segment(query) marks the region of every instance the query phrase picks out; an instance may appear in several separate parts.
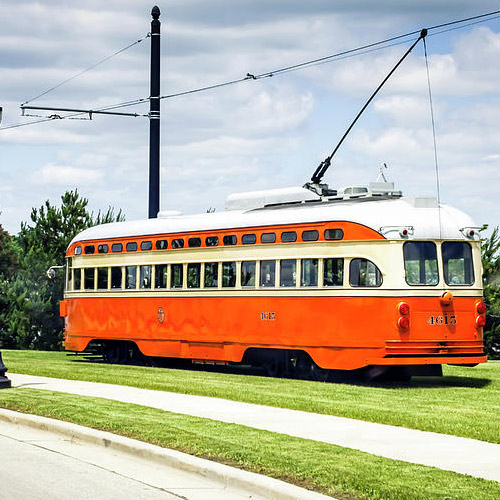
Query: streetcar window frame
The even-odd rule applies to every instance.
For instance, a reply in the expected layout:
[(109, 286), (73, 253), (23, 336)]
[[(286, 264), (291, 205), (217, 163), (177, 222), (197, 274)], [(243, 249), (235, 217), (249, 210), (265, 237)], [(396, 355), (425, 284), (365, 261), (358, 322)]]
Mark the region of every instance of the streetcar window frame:
[[(323, 286), (328, 287), (342, 287), (344, 283), (344, 258), (323, 258)], [(335, 270), (333, 267), (334, 262), (337, 264)], [(330, 269), (328, 263), (331, 261), (332, 265)]]
[(281, 259), (280, 262), (280, 287), (295, 288), (297, 283), (297, 259)]
[(267, 233), (262, 233), (261, 236), (261, 243), (266, 244), (275, 243), (276, 241), (276, 234), (273, 232), (269, 232)]
[(97, 289), (100, 290), (106, 290), (108, 289), (109, 281), (109, 276), (108, 267), (98, 267), (97, 270)]
[(232, 288), (236, 287), (237, 277), (237, 267), (236, 262), (232, 261), (228, 262), (222, 262), (222, 288)]
[(256, 280), (257, 264), (255, 260), (245, 261), (241, 262), (241, 274), (240, 272), (241, 280), (241, 284), (242, 288), (255, 288), (256, 284)]
[(188, 239), (188, 246), (191, 248), (196, 248), (201, 247), (201, 238), (199, 237), (192, 237)]
[(218, 288), (219, 266), (219, 262), (204, 262), (204, 288)]
[(261, 260), (260, 262), (259, 283), (259, 287), (264, 288), (272, 288), (276, 287), (276, 260)]
[(205, 238), (205, 246), (209, 247), (218, 246), (219, 244), (219, 237), (217, 236), (209, 236)]
[(155, 277), (154, 288), (158, 290), (159, 289), (167, 289), (168, 283), (168, 264), (155, 264)]
[(82, 253), (82, 247), (80, 246), (76, 246), (74, 249), (74, 254), (77, 255), (81, 255)]
[(226, 246), (230, 246), (237, 245), (237, 242), (238, 240), (236, 235), (224, 235), (223, 238), (223, 245)]
[(282, 243), (287, 243), (296, 242), (297, 240), (297, 232), (295, 231), (285, 231), (281, 233), (281, 235), (280, 239)]
[(319, 258), (307, 258), (305, 259), (301, 259), (300, 286), (308, 288), (313, 287), (317, 287), (319, 280)]
[(257, 240), (256, 235), (255, 233), (249, 233), (242, 235), (241, 242), (244, 245), (255, 244)]
[(343, 229), (337, 228), (329, 228), (324, 231), (324, 239), (328, 241), (335, 241), (342, 240), (344, 237), (344, 233)]
[(162, 239), (164, 240), (156, 240), (155, 245), (156, 250), (164, 250), (168, 248), (168, 240), (166, 239)]
[(170, 269), (170, 289), (182, 289), (183, 286), (184, 268), (183, 264), (175, 263), (176, 264), (171, 264)]
[(152, 285), (152, 265), (150, 264), (145, 264), (147, 265), (143, 265), (139, 266), (139, 288), (142, 289), (151, 289)]
[(102, 244), (98, 245), (98, 253), (101, 254), (105, 254), (109, 252), (109, 248), (108, 244)]
[(126, 251), (129, 252), (135, 252), (138, 250), (138, 246), (137, 242), (133, 241), (135, 242), (127, 242), (126, 245)]
[(304, 230), (301, 235), (302, 241), (306, 241), (308, 242), (313, 241), (317, 241), (319, 238), (319, 231), (317, 230)]
[(141, 252), (142, 251), (148, 251), (152, 250), (153, 244), (152, 246), (152, 241), (142, 241), (140, 245)]
[(174, 249), (180, 249), (184, 248), (184, 243), (185, 243), (183, 238), (176, 238), (172, 240), (171, 244), (171, 248)]
[(201, 263), (187, 263), (187, 288), (192, 289), (199, 289), (201, 286)]
[(84, 290), (94, 290), (95, 288), (95, 268), (91, 267), (87, 268), (83, 268), (84, 272), (83, 281), (83, 286)]
[(111, 289), (122, 289), (123, 285), (123, 270), (121, 266), (114, 266), (112, 267), (111, 268)]
[[(403, 251), (405, 278), (406, 283), (410, 286), (438, 286), (440, 281), (438, 257), (436, 243), (428, 241), (408, 241), (403, 244)], [(416, 272), (418, 275), (418, 281), (411, 279)], [(428, 274), (434, 280), (427, 282)], [(417, 265), (419, 267), (414, 270), (411, 268)], [(416, 262), (417, 264), (412, 264)]]
[(90, 255), (95, 253), (95, 246), (93, 245), (86, 245), (84, 248), (84, 254), (87, 255), (91, 254)]
[(119, 253), (123, 251), (123, 244), (121, 243), (113, 243), (111, 249), (112, 253)]
[[(441, 249), (443, 264), (443, 271), (445, 283), (450, 286), (472, 286), (475, 281), (473, 261), (472, 248), (468, 242), (448, 242), (442, 242)], [(454, 272), (452, 268), (451, 272), (449, 267), (454, 268), (458, 265), (463, 266), (459, 273), (463, 274), (463, 280), (457, 282), (458, 273), (456, 269)], [(462, 260), (462, 264), (458, 263)]]
[[(376, 264), (370, 260), (365, 258), (352, 258), (349, 264), (349, 282), (352, 287), (361, 288), (378, 288), (382, 286), (383, 282), (383, 278), (382, 273)], [(373, 277), (373, 271), (374, 273), (375, 282), (366, 282)], [(366, 269), (362, 270), (361, 265), (366, 263)], [(362, 273), (364, 271), (364, 278), (362, 281)], [(372, 266), (372, 270), (368, 268)]]
[(137, 266), (135, 265), (131, 265), (129, 266), (125, 266), (125, 289), (128, 290), (133, 290), (137, 289)]
[(73, 290), (76, 291), (81, 291), (82, 287), (82, 268), (73, 268)]

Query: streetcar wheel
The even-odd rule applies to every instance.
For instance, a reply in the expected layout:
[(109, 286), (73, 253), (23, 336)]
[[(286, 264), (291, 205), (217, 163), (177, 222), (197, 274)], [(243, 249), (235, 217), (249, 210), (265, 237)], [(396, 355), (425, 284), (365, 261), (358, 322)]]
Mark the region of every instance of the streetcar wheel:
[(277, 357), (271, 355), (264, 361), (263, 361), (262, 365), (264, 369), (266, 375), (270, 377), (276, 377), (280, 375), (282, 370), (282, 364)]
[(104, 345), (104, 358), (107, 363), (114, 364), (118, 364), (123, 362), (125, 357), (125, 349), (122, 343), (114, 342)]

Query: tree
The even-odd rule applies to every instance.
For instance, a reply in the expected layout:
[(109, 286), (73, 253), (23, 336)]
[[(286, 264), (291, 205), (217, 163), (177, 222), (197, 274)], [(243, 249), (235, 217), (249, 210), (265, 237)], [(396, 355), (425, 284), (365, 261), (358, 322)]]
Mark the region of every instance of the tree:
[(500, 240), (499, 227), (496, 227), (489, 238), (483, 241), (482, 248), (483, 277), (484, 295), (484, 299), (487, 306), (486, 323), (484, 331), (484, 336), (485, 350), (489, 357), (493, 359), (500, 359)]
[(63, 295), (64, 273), (57, 273), (55, 278), (51, 280), (46, 276), (46, 270), (51, 266), (64, 264), (66, 249), (76, 234), (89, 227), (101, 223), (123, 221), (124, 217), (120, 209), (117, 214), (111, 206), (104, 214), (100, 211), (95, 215), (87, 211), (88, 199), (83, 199), (76, 190), (64, 193), (61, 197), (61, 207), (52, 206), (48, 200), (39, 209), (33, 208), (31, 215), (32, 224), (22, 223), (20, 232), (14, 240), (17, 250), (19, 262), (17, 274), (6, 285), (2, 295), (9, 306), (4, 319), (4, 332), (5, 342), (11, 347), (43, 349), (57, 349), (61, 348), (63, 321), (59, 316), (59, 302)]

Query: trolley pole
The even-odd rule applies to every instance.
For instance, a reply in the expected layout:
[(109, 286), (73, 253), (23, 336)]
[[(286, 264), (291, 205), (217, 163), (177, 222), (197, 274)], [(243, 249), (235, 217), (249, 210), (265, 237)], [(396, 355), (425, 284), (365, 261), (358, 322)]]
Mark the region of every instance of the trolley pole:
[(149, 170), (149, 218), (156, 218), (159, 211), (160, 201), (160, 30), (161, 24), (159, 20), (160, 12), (158, 6), (154, 6), (151, 13), (153, 19), (151, 22), (151, 53), (150, 76), (150, 110), (149, 114), (150, 126)]
[(7, 368), (4, 364), (2, 359), (1, 352), (0, 353), (0, 389), (6, 388), (10, 388), (11, 386), (11, 381), (6, 377), (5, 373), (7, 372)]

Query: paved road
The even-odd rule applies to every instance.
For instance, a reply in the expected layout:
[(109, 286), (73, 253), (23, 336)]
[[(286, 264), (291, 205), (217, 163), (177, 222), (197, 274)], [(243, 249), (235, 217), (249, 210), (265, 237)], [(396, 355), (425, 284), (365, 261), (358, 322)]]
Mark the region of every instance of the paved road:
[(222, 399), (156, 391), (106, 384), (39, 377), (8, 373), (14, 387), (28, 387), (110, 399), (157, 408), (167, 411), (234, 423), (284, 434), (343, 446), (390, 458), (439, 468), (490, 480), (500, 481), (500, 445), (476, 440), (338, 417), (232, 401)]
[(199, 474), (190, 473), (170, 467), (160, 463), (122, 452), (112, 447), (99, 446), (57, 433), (0, 420), (0, 500), (146, 500), (242, 500), (249, 499), (264, 500), (259, 496), (226, 487), (219, 482), (211, 481)]

